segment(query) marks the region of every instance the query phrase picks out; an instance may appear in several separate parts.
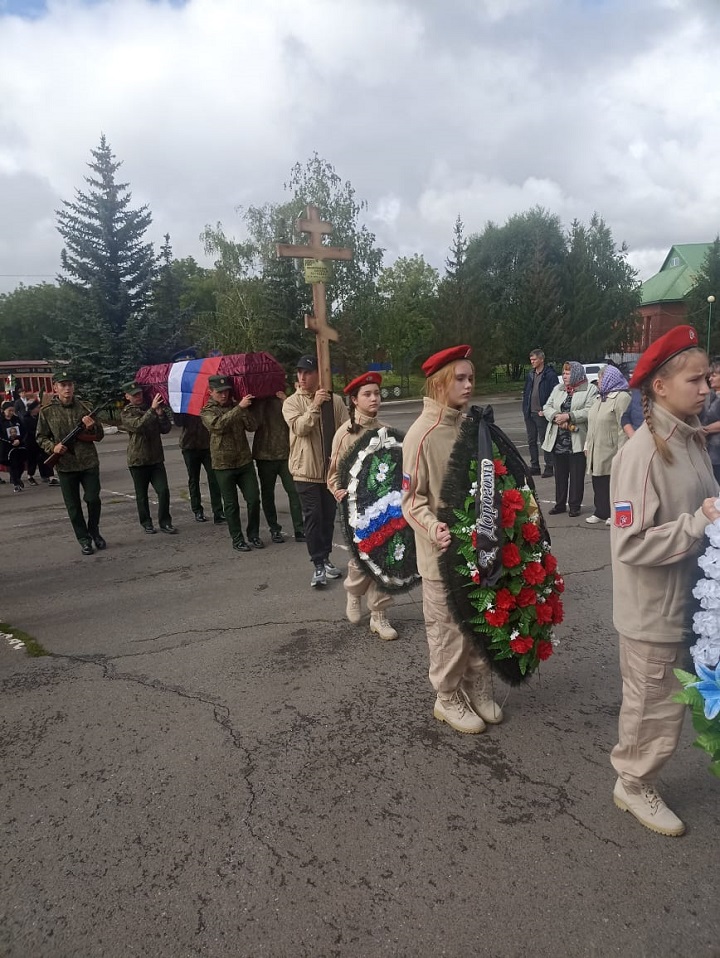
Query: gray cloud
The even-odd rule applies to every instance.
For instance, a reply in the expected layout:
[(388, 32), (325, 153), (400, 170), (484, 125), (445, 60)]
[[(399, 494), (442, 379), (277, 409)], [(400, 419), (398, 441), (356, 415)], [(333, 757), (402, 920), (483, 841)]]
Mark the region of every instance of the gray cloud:
[[(319, 151), (370, 205), (368, 220), (391, 262), (396, 255), (420, 252), (441, 268), (458, 212), (470, 233), (540, 203), (568, 224), (599, 211), (645, 276), (654, 273), (671, 243), (711, 241), (720, 229), (719, 106), (716, 61), (720, 29), (710, 0), (475, 0), (383, 2), (379, 0), (270, 0), (253, 6), (228, 0), (190, 0), (182, 5), (146, 0), (111, 0), (93, 5), (65, 0), (34, 20), (0, 15), (0, 273), (55, 274), (59, 262), (60, 238), (53, 230), (53, 210), (82, 186), (90, 151), (104, 131), (132, 188), (135, 204), (148, 203), (154, 215), (153, 239), (170, 232), (176, 255), (203, 258), (198, 236), (204, 225), (221, 220), (229, 233), (241, 233), (236, 206), (279, 200), (292, 163)], [(13, 288), (16, 278), (0, 278), (0, 289)]]

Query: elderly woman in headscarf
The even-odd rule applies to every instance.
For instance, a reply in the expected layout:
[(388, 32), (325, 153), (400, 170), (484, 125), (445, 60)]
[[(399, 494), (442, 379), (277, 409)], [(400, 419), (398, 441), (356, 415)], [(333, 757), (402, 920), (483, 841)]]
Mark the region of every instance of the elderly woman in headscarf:
[(570, 517), (579, 517), (583, 498), (586, 461), (584, 451), (589, 410), (598, 396), (596, 387), (588, 382), (584, 367), (579, 362), (571, 361), (564, 363), (561, 382), (552, 392), (543, 409), (548, 425), (542, 449), (553, 453), (556, 504), (548, 513), (552, 515), (568, 512)]
[(708, 376), (708, 383), (711, 389), (705, 400), (703, 408), (698, 415), (706, 438), (707, 448), (716, 480), (720, 481), (720, 359), (713, 357), (710, 362), (710, 370)]
[(589, 412), (586, 446), (587, 472), (592, 476), (595, 510), (585, 521), (591, 524), (605, 522), (608, 527), (611, 523), (610, 490), (610, 475), (612, 462), (619, 449), (628, 439), (621, 423), (631, 401), (628, 382), (620, 370), (612, 365), (607, 365), (601, 370), (598, 382), (600, 401), (593, 404)]

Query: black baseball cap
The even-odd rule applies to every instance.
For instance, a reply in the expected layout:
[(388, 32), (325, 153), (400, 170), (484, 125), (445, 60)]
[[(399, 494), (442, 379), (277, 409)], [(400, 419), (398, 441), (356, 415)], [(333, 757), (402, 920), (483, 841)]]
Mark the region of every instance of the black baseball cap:
[(311, 354), (307, 354), (300, 357), (297, 362), (296, 367), (299, 370), (313, 371), (318, 369), (317, 357)]

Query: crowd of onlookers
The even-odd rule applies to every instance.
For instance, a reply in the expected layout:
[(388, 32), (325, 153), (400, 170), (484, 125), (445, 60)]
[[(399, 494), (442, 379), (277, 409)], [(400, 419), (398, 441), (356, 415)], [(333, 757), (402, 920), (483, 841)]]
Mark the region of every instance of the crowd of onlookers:
[(46, 456), (36, 442), (37, 421), (41, 406), (40, 399), (26, 399), (24, 390), (18, 387), (13, 393), (13, 398), (3, 401), (0, 407), (0, 484), (6, 484), (8, 478), (16, 493), (24, 491), (25, 485), (22, 475), (26, 475), (29, 485), (38, 485), (37, 475), (40, 481), (52, 485), (60, 485), (53, 468), (45, 466)]

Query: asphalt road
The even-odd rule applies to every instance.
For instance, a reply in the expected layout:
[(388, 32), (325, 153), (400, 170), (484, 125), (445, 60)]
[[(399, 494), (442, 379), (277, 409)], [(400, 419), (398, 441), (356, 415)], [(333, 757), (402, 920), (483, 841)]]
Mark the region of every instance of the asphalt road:
[[(620, 689), (612, 624), (608, 530), (566, 516), (548, 517), (555, 551), (567, 583), (565, 624), (559, 629), (560, 647), (526, 689), (498, 688), (508, 719), (480, 736), (462, 736), (433, 720), (419, 590), (398, 598), (391, 614), (401, 639), (388, 644), (344, 620), (344, 591), (338, 582), (315, 594), (305, 547), (292, 541), (245, 555), (231, 552), (225, 528), (191, 521), (183, 467), (174, 432), (166, 445), (177, 537), (143, 535), (137, 521), (121, 436), (109, 436), (101, 446), (105, 553), (81, 557), (56, 489), (43, 486), (17, 495), (0, 486), (0, 512), (4, 565), (0, 619), (33, 635), (52, 655), (33, 660), (0, 639), (0, 954), (5, 958), (181, 958), (439, 956), (719, 956), (720, 928), (716, 890), (719, 782), (707, 773), (705, 755), (690, 747), (691, 725), (661, 784), (667, 799), (689, 826), (681, 840), (655, 836), (613, 806), (608, 752), (614, 741)], [(501, 401), (496, 406), (498, 423), (522, 443), (524, 434), (518, 401)], [(418, 412), (416, 403), (383, 408), (388, 422), (404, 428)], [(552, 480), (539, 481), (541, 499), (552, 502)], [(339, 535), (334, 557), (342, 566), (347, 556)], [(284, 493), (277, 498), (290, 529)], [(588, 484), (583, 518), (592, 506)]]

